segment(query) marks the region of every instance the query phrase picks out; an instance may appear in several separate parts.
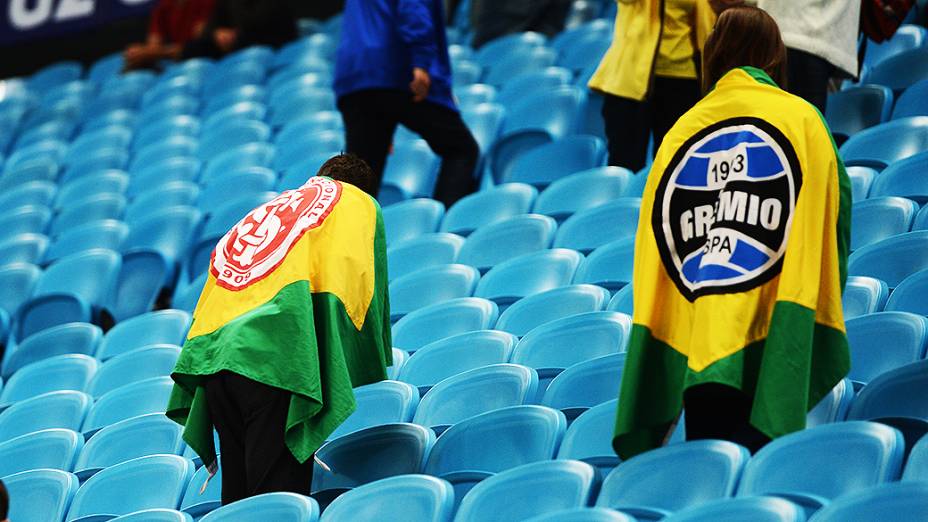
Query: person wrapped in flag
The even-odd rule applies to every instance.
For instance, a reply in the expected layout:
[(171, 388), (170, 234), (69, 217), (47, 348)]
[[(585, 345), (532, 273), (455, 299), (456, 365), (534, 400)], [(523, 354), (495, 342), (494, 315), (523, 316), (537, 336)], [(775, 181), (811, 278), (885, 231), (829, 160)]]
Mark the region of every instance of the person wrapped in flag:
[(301, 188), (286, 191), (250, 212), (219, 241), (211, 257), (208, 278), (195, 309), (191, 328), (172, 375), (175, 383), (166, 414), (184, 427), (183, 438), (213, 472), (217, 467), (213, 428), (218, 434), (222, 465), (222, 504), (265, 492), (288, 491), (309, 495), (311, 487), (314, 454), (330, 433), (355, 410), (353, 387), (386, 379), (386, 368), (392, 364), (384, 227), (378, 202), (361, 190), (373, 177), (368, 165), (354, 156), (342, 155), (330, 159)]
[(775, 22), (767, 13), (752, 6), (724, 10), (706, 44), (703, 71), (707, 95), (676, 123), (660, 145), (645, 188), (635, 246), (633, 326), (620, 391), (613, 445), (619, 457), (627, 458), (665, 443), (684, 409), (687, 440), (724, 438), (755, 451), (772, 439), (805, 428), (806, 414), (848, 373), (850, 362), (841, 303), (849, 244), (851, 199), (849, 179), (821, 114), (810, 104), (784, 91), (785, 49)]

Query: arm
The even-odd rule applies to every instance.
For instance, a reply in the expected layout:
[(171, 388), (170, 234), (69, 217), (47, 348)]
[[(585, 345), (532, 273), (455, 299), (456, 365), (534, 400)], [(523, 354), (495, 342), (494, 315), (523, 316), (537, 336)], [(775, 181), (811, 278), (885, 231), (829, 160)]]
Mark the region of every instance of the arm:
[(428, 71), (438, 54), (435, 24), (428, 6), (423, 0), (398, 0), (398, 28), (400, 37), (408, 46), (410, 50), (410, 62), (413, 68), (410, 89), (414, 95), (414, 101), (418, 102), (427, 98), (430, 87), (430, 78)]

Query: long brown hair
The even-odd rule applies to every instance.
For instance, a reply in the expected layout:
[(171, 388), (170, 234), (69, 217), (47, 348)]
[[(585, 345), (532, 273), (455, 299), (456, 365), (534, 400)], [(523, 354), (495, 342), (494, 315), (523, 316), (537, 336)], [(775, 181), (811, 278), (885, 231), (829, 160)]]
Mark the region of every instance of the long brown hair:
[(760, 8), (747, 6), (728, 8), (720, 15), (704, 46), (703, 75), (703, 86), (705, 91), (711, 89), (720, 78), (732, 69), (743, 66), (752, 66), (763, 70), (782, 88), (786, 88), (786, 50), (778, 26), (773, 18)]

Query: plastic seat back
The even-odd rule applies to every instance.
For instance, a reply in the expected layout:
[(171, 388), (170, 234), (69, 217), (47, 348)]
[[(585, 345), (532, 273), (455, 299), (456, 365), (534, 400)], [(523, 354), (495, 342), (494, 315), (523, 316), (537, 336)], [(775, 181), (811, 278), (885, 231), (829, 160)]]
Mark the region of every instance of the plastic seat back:
[(499, 135), (505, 116), (505, 109), (500, 105), (493, 103), (482, 103), (470, 106), (461, 100), (462, 118), (484, 154), (488, 152)]
[(37, 361), (21, 368), (13, 374), (5, 384), (0, 392), (0, 406), (6, 405), (47, 393), (55, 391), (65, 390), (86, 391), (90, 381), (98, 370), (99, 363), (91, 357), (81, 354), (65, 354)]
[(588, 170), (571, 174), (552, 183), (540, 194), (535, 202), (533, 212), (550, 216), (561, 222), (574, 213), (593, 208), (609, 203), (625, 195), (630, 178), (633, 174), (626, 169), (619, 167), (607, 166), (593, 168)]
[(592, 407), (580, 414), (570, 425), (565, 434), (557, 455), (557, 459), (571, 459), (584, 461), (596, 467), (604, 478), (620, 462), (612, 446), (612, 434), (614, 430), (618, 399), (614, 398), (608, 401)]
[(162, 254), (168, 261), (179, 261), (186, 252), (200, 223), (201, 213), (194, 208), (178, 206), (168, 208), (149, 216), (135, 225), (130, 231), (124, 247), (127, 252), (138, 251), (152, 251)]
[(634, 252), (635, 240), (633, 236), (602, 245), (589, 254), (577, 270), (574, 282), (595, 284), (603, 287), (611, 291), (616, 291), (632, 281), (632, 273), (634, 258)]
[(928, 480), (928, 436), (923, 436), (913, 447), (908, 457), (902, 479), (904, 481), (924, 481)]
[(411, 200), (389, 206), (383, 209), (383, 217), (388, 243), (394, 246), (405, 240), (416, 238), (422, 235), (437, 231), (440, 222), (445, 213), (444, 206), (437, 201), (423, 198)]
[(881, 311), (886, 306), (889, 293), (888, 285), (884, 282), (871, 277), (861, 276), (850, 276), (847, 280), (842, 300), (843, 308), (843, 314), (846, 320), (860, 316)]
[(410, 384), (396, 381), (381, 381), (376, 383), (354, 388), (354, 394), (357, 408), (352, 415), (341, 424), (335, 430), (328, 438), (331, 440), (370, 427), (394, 423), (406, 423), (411, 422), (420, 401), (418, 390)]
[(337, 472), (324, 471), (317, 463), (314, 468), (313, 483), (314, 492), (352, 488), (392, 476), (421, 472), (424, 463), (435, 442), (435, 435), (431, 430), (415, 424), (400, 423), (377, 426), (352, 433), (331, 441), (317, 451), (317, 457)]
[(917, 82), (907, 88), (898, 98), (893, 108), (892, 119), (896, 119), (914, 116), (923, 116), (928, 115), (928, 105), (925, 101), (926, 96), (928, 96), (928, 79)]
[(508, 305), (524, 297), (533, 295), (569, 284), (583, 258), (577, 251), (565, 249), (554, 249), (525, 254), (500, 263), (487, 272), (477, 285), (475, 295), (491, 300), (502, 306)]
[(162, 344), (182, 345), (184, 341), (191, 322), (190, 314), (181, 310), (164, 310), (141, 315), (120, 323), (108, 332), (101, 345), (98, 357), (104, 361), (113, 357), (147, 345)]
[[(928, 430), (928, 407), (921, 398), (928, 389), (928, 361), (920, 361), (883, 373), (874, 379), (862, 389), (853, 402), (847, 418), (857, 420), (878, 420), (892, 424), (908, 431), (908, 424), (914, 422), (920, 429), (919, 436)], [(894, 419), (901, 419), (902, 423), (894, 422)]]
[(928, 165), (928, 152), (922, 152), (891, 163), (885, 170), (875, 177), (873, 183), (870, 188), (869, 197), (878, 197), (895, 196), (908, 198), (922, 204), (928, 202), (928, 185), (920, 174)]
[(23, 263), (33, 264), (33, 265), (41, 263), (50, 242), (48, 238), (44, 235), (34, 234), (19, 234), (4, 241), (0, 242), (0, 259), (4, 264)]
[(452, 299), (472, 296), (480, 276), (478, 271), (474, 268), (466, 265), (452, 264), (424, 268), (413, 273), (396, 279), (390, 283), (390, 293), (391, 319), (396, 321), (408, 313), (427, 306), (444, 302)]
[[(869, 166), (881, 169), (894, 162), (928, 150), (928, 115), (897, 120), (881, 124), (857, 133), (849, 138), (840, 148), (841, 154), (847, 164)], [(928, 53), (925, 53), (925, 64), (928, 69)]]
[(757, 522), (803, 522), (807, 519), (804, 511), (797, 505), (787, 500), (775, 497), (756, 496), (743, 498), (729, 499), (710, 502), (704, 505), (683, 510), (665, 519), (669, 522), (707, 522), (719, 520), (749, 520)]
[(412, 142), (397, 144), (387, 161), (384, 171), (381, 188), (378, 194), (378, 200), (385, 206), (395, 202), (413, 198), (421, 198), (430, 196), (434, 191), (439, 160), (423, 140), (417, 140)]
[(76, 227), (100, 220), (118, 220), (123, 217), (127, 204), (126, 198), (118, 194), (101, 194), (101, 195), (83, 200), (81, 203), (69, 207), (58, 214), (52, 223), (49, 231), (51, 235), (57, 235), (71, 230)]
[(839, 142), (860, 131), (889, 120), (893, 100), (892, 91), (884, 86), (876, 85), (861, 85), (842, 90), (829, 95), (825, 114), (829, 127), (835, 135)]
[(496, 98), (496, 102), (504, 106), (513, 106), (526, 97), (535, 93), (570, 85), (573, 78), (571, 71), (561, 67), (548, 67), (543, 69), (524, 73), (517, 76), (513, 75), (510, 80), (503, 82)]
[(819, 425), (845, 421), (854, 397), (854, 386), (850, 379), (842, 379), (814, 408), (807, 413), (806, 420), (806, 427), (811, 428)]
[(131, 179), (124, 171), (116, 169), (106, 169), (62, 184), (57, 194), (54, 206), (60, 210), (69, 209), (76, 205), (84, 204), (88, 198), (91, 198), (103, 193), (122, 194), (127, 190)]
[(39, 469), (53, 469), (65, 471), (72, 470), (76, 459), (84, 445), (84, 439), (82, 435), (74, 431), (66, 429), (48, 429), (26, 434), (9, 440), (0, 444), (0, 476), (5, 477), (18, 473)]
[(194, 470), (191, 461), (175, 455), (156, 455), (130, 460), (107, 468), (96, 474), (84, 483), (74, 498), (68, 514), (68, 521), (87, 520), (95, 520), (97, 516), (106, 515), (113, 517), (146, 509), (159, 508), (175, 509), (179, 506), (182, 496)]
[(419, 404), (413, 422), (429, 427), (438, 432), (444, 431), (447, 427), (485, 412), (525, 404), (533, 400), (537, 392), (537, 375), (534, 370), (523, 366), (508, 364), (497, 364), (467, 371), (448, 378), (440, 382), (430, 389)]
[(885, 304), (886, 311), (899, 311), (908, 312), (924, 316), (928, 314), (928, 307), (925, 302), (924, 295), (928, 285), (928, 270), (923, 270), (913, 274), (902, 281), (889, 297)]
[(115, 280), (121, 265), (121, 257), (111, 250), (103, 249), (91, 249), (67, 256), (60, 259), (47, 268), (38, 282), (35, 289), (35, 296), (42, 296), (52, 294), (70, 294), (82, 299), (92, 305), (101, 305), (105, 303), (114, 287)]
[(52, 469), (39, 469), (4, 477), (4, 484), (7, 489), (10, 499), (9, 519), (18, 522), (59, 522), (63, 521), (73, 498), (78, 488), (78, 480), (73, 474), (63, 471)]
[[(199, 518), (221, 506), (221, 489), (222, 475), (221, 458), (216, 461), (220, 464), (215, 475), (211, 476), (209, 469), (205, 466), (200, 466), (196, 471), (188, 484), (181, 503), (181, 509), (191, 516)], [(194, 454), (188, 446), (187, 452)]]
[(84, 252), (90, 249), (104, 249), (115, 252), (120, 251), (129, 234), (129, 227), (123, 222), (111, 219), (107, 219), (89, 223), (73, 228), (54, 239), (45, 254), (45, 263), (52, 263), (66, 257)]
[(552, 460), (532, 463), (504, 471), (477, 484), (463, 499), (455, 519), (460, 522), (481, 521), (525, 520), (535, 515), (564, 509), (584, 507), (592, 500), (598, 481), (595, 469), (586, 463), (563, 460)]
[(30, 233), (35, 234), (45, 233), (51, 220), (52, 215), (50, 210), (46, 207), (32, 206), (26, 206), (4, 213), (0, 218), (0, 227), (8, 231), (8, 235), (26, 234)]
[[(832, 500), (846, 494), (898, 479), (901, 473), (904, 445), (902, 436), (896, 429), (880, 424), (865, 422), (845, 422), (824, 425), (778, 438), (760, 450), (748, 464), (738, 490), (738, 497), (775, 493), (780, 494), (789, 493)], [(846, 455), (855, 455), (849, 460)]]
[(923, 80), (928, 79), (928, 53), (923, 49), (911, 49), (889, 57), (872, 67), (863, 79), (867, 83), (887, 86), (894, 91), (901, 91)]
[(617, 353), (579, 363), (568, 368), (553, 379), (542, 397), (541, 404), (561, 410), (571, 420), (590, 408), (618, 397), (621, 379), (626, 357), (625, 353)]
[(168, 454), (179, 455), (183, 452), (185, 445), (182, 438), (183, 427), (161, 414), (156, 413), (128, 419), (103, 428), (88, 441), (81, 452), (75, 465), (75, 473), (82, 482), (103, 469), (133, 459), (158, 454)]
[(459, 298), (419, 309), (403, 317), (393, 327), (393, 338), (394, 346), (407, 351), (415, 351), (429, 343), (457, 334), (473, 331), (490, 329), (494, 326), (498, 317), (498, 308), (495, 303), (479, 298)]
[(201, 162), (193, 157), (182, 156), (169, 158), (146, 167), (133, 173), (127, 192), (128, 197), (137, 197), (174, 182), (195, 182), (199, 176), (202, 166)]
[(620, 198), (610, 203), (579, 212), (566, 220), (559, 228), (554, 243), (555, 247), (574, 249), (586, 254), (607, 243), (627, 238), (633, 238), (637, 232), (638, 218), (641, 202), (640, 198)]
[(526, 522), (634, 522), (635, 519), (623, 513), (606, 508), (590, 507), (555, 511), (526, 520)]
[(180, 352), (180, 346), (168, 344), (156, 344), (133, 350), (109, 359), (95, 374), (87, 387), (88, 393), (95, 398), (99, 398), (106, 393), (125, 385), (151, 378), (169, 376), (173, 370)]
[(470, 265), (484, 272), (498, 264), (521, 255), (546, 249), (550, 246), (557, 226), (552, 218), (535, 214), (529, 214), (512, 218), (506, 221), (480, 228), (468, 237), (461, 249), (457, 262)]
[(281, 492), (258, 495), (233, 503), (211, 512), (200, 520), (204, 522), (231, 522), (243, 520), (260, 519), (273, 520), (277, 522), (317, 522), (319, 518), (319, 507), (316, 501), (312, 498), (292, 493)]
[(154, 252), (134, 252), (124, 255), (115, 295), (108, 309), (115, 319), (119, 321), (145, 313), (155, 307), (156, 301), (163, 288), (170, 284), (171, 267), (163, 256)]
[(520, 182), (543, 188), (560, 179), (574, 173), (588, 170), (597, 167), (603, 166), (605, 159), (605, 145), (600, 138), (582, 135), (565, 137), (529, 151), (515, 160), (511, 168), (501, 180), (508, 182)]
[(609, 303), (606, 309), (610, 311), (614, 311), (624, 313), (630, 316), (633, 314), (633, 307), (634, 303), (633, 298), (633, 288), (632, 284), (627, 284), (615, 293)]
[(853, 520), (893, 520), (899, 522), (915, 522), (920, 520), (928, 507), (928, 484), (915, 482), (909, 483), (886, 484), (844, 496), (824, 508), (812, 519), (816, 522), (835, 522)]
[(253, 120), (243, 119), (224, 123), (221, 127), (210, 129), (209, 133), (205, 130), (197, 153), (202, 160), (207, 161), (221, 153), (228, 150), (233, 150), (240, 146), (252, 143), (266, 142), (271, 137), (271, 131), (267, 124)]
[(460, 334), (436, 341), (421, 348), (407, 361), (400, 371), (398, 379), (419, 387), (419, 391), (423, 393), (439, 382), (456, 375), (475, 369), (491, 365), (506, 363), (509, 359), (516, 340), (512, 335), (499, 331), (486, 330)]
[[(580, 109), (586, 98), (585, 92), (581, 89), (571, 86), (566, 86), (555, 89), (543, 91), (527, 97), (511, 108), (504, 123), (503, 136), (526, 130), (541, 130), (556, 139), (572, 134), (576, 129), (578, 124)], [(577, 168), (572, 171), (586, 170), (583, 168)], [(522, 181), (518, 179), (509, 179), (513, 181)]]
[(54, 183), (47, 181), (33, 181), (21, 184), (15, 188), (10, 189), (0, 196), (0, 209), (10, 209), (22, 206), (51, 206), (58, 188)]
[(559, 287), (522, 298), (511, 305), (501, 315), (495, 328), (519, 336), (523, 336), (536, 327), (549, 322), (574, 315), (590, 312), (601, 311), (609, 300), (609, 295), (607, 291), (597, 286), (580, 284)]
[(387, 249), (389, 277), (391, 281), (398, 278), (428, 267), (454, 263), (464, 242), (464, 238), (453, 234), (443, 233), (436, 233), (432, 234), (425, 234), (412, 239), (396, 243)]
[(188, 514), (172, 509), (147, 509), (110, 519), (119, 522), (193, 522), (194, 519)]
[(864, 58), (864, 64), (871, 67), (890, 57), (903, 52), (920, 47), (924, 44), (926, 37), (926, 32), (924, 28), (910, 24), (904, 24), (899, 27), (894, 35), (883, 42), (877, 43), (871, 40), (867, 42), (866, 51)]
[(458, 201), (448, 210), (441, 224), (441, 231), (453, 233), (465, 236), (480, 227), (503, 221), (514, 216), (529, 213), (537, 193), (536, 189), (528, 185), (520, 183), (508, 183), (467, 196)]
[(0, 442), (44, 429), (58, 428), (78, 431), (92, 403), (92, 399), (87, 395), (81, 392), (68, 390), (49, 393), (18, 402), (0, 413)]
[(917, 231), (898, 235), (888, 238), (855, 251), (848, 259), (848, 274), (869, 276), (885, 281), (890, 288), (898, 286), (906, 277), (928, 267), (928, 231)]
[(454, 495), (452, 487), (446, 481), (425, 475), (402, 475), (381, 480), (355, 488), (336, 499), (327, 507), (321, 520), (325, 522), (335, 522), (343, 520), (351, 520), (357, 522), (373, 522), (383, 520), (402, 520), (432, 522), (446, 522), (451, 520), (454, 504)]
[(102, 340), (102, 330), (97, 326), (86, 323), (68, 323), (50, 328), (29, 337), (20, 344), (5, 361), (3, 367), (3, 377), (8, 378), (15, 372), (31, 364), (57, 356), (68, 354), (81, 354), (89, 356), (94, 356)]
[(173, 388), (173, 380), (169, 377), (158, 377), (126, 385), (109, 392), (98, 399), (88, 414), (83, 425), (83, 432), (88, 433), (93, 433), (105, 427), (130, 418), (151, 413), (164, 413), (171, 392)]
[(896, 235), (909, 231), (919, 206), (911, 200), (898, 197), (878, 197), (853, 204), (852, 219), (856, 226), (852, 229), (851, 240), (851, 249), (854, 250)]
[(4, 266), (0, 267), (0, 308), (11, 315), (15, 313), (19, 306), (31, 296), (34, 288), (43, 271), (33, 264), (15, 262), (7, 264), (4, 259), (2, 262)]
[(197, 206), (206, 213), (220, 207), (226, 202), (249, 193), (260, 193), (273, 190), (277, 177), (273, 171), (265, 167), (252, 167), (230, 172), (221, 178), (214, 178), (206, 182), (202, 191), (197, 198)]
[(849, 377), (859, 383), (866, 383), (889, 371), (924, 358), (928, 344), (928, 318), (905, 312), (880, 312), (847, 320), (847, 335), (850, 343), (852, 364)]
[(557, 55), (553, 50), (540, 46), (534, 48), (515, 51), (499, 61), (488, 64), (482, 80), (491, 85), (500, 86), (509, 82), (511, 78), (517, 78), (524, 75), (540, 72), (554, 65)]

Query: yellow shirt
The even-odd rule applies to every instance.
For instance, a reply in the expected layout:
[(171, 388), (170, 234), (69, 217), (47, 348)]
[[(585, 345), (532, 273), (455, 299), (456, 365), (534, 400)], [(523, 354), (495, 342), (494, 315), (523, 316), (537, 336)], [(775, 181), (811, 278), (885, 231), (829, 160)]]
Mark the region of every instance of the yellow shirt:
[(655, 76), (691, 79), (697, 79), (697, 74), (693, 58), (694, 52), (692, 30), (695, 14), (696, 0), (665, 0), (664, 22), (659, 47), (654, 66), (654, 72)]

